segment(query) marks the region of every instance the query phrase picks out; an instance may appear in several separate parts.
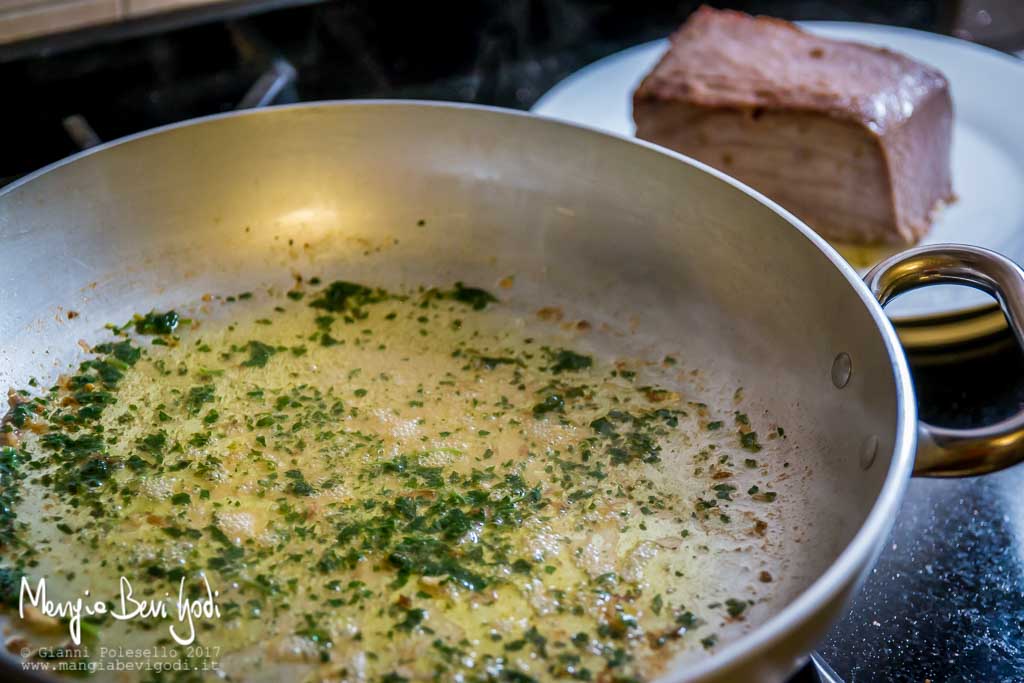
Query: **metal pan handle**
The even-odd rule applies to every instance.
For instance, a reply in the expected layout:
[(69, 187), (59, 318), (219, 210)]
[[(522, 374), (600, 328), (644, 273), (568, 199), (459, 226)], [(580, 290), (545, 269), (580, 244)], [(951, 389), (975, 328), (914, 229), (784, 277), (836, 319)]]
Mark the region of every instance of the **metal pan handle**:
[[(986, 249), (962, 245), (944, 244), (914, 248), (891, 257), (876, 265), (865, 277), (865, 281), (875, 297), (883, 306), (902, 293), (924, 286), (936, 284), (962, 284), (982, 290), (996, 298), (1019, 344), (1024, 348), (1024, 270), (1009, 259)], [(916, 476), (941, 477), (971, 476), (1003, 469), (1024, 460), (1024, 412), (988, 426), (971, 429), (951, 429), (920, 422), (919, 439), (914, 472)]]

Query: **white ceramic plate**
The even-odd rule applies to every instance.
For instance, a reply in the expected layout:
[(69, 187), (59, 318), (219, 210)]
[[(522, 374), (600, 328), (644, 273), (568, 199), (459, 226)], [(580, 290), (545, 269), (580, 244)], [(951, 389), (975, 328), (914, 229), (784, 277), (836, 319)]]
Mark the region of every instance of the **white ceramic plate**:
[[(955, 111), (953, 151), (953, 183), (959, 201), (947, 208), (921, 244), (959, 242), (990, 248), (1024, 264), (1024, 60), (956, 39), (908, 29), (843, 22), (803, 22), (802, 27), (824, 36), (884, 46), (940, 69), (950, 82)], [(532, 112), (632, 136), (631, 95), (644, 75), (649, 72), (667, 48), (666, 39), (632, 47), (587, 66), (555, 86), (535, 103)], [(894, 319), (952, 314), (992, 302), (986, 295), (963, 287), (939, 286), (906, 294), (887, 308)], [(873, 258), (860, 254), (850, 260), (863, 271)]]

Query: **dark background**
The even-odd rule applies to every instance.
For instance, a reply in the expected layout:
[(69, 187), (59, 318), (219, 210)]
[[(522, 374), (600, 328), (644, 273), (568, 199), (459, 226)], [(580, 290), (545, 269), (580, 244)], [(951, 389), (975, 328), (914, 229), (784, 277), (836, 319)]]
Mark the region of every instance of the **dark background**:
[[(276, 58), (294, 66), (297, 78), (276, 98), (280, 102), (360, 97), (397, 97), (453, 100), (526, 108), (556, 82), (587, 63), (628, 46), (667, 35), (699, 3), (683, 1), (492, 0), (439, 2), (256, 0), (170, 14), (0, 47), (0, 185), (79, 150), (63, 123), (68, 116), (81, 115), (102, 141), (192, 117), (231, 110)], [(821, 653), (846, 681), (1024, 681), (1024, 467), (993, 476), (963, 481), (914, 481), (883, 557), (849, 612), (822, 645)], [(1024, 0), (842, 0), (750, 0), (712, 4), (795, 19), (824, 19), (878, 22), (958, 35), (1005, 49), (1024, 49)], [(986, 348), (911, 357), (923, 418), (939, 424), (970, 426), (1009, 416), (1024, 407), (1024, 358), (1006, 334)]]
[[(62, 127), (63, 118), (76, 114), (84, 116), (103, 141), (167, 123), (232, 109), (275, 56), (287, 59), (297, 70), (297, 82), (280, 101), (370, 97), (399, 97), (455, 100), (526, 108), (552, 85), (582, 65), (630, 45), (665, 36), (701, 3), (689, 0), (446, 0), (442, 2), (397, 2), (393, 0), (348, 0), (277, 7), (288, 2), (255, 1), (157, 17), (0, 47), (0, 183), (78, 151)], [(959, 5), (952, 1), (924, 0), (746, 1), (711, 4), (792, 18), (821, 18), (880, 22), (949, 33)]]

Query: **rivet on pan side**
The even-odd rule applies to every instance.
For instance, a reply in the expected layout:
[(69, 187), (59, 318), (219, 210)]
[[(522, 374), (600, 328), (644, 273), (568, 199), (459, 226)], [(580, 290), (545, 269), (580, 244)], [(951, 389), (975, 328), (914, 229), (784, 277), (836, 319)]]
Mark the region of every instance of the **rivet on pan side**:
[(860, 464), (863, 470), (868, 470), (872, 465), (876, 459), (879, 442), (878, 437), (873, 435), (866, 438), (862, 446), (860, 456)]
[(852, 374), (852, 362), (849, 354), (845, 352), (841, 352), (835, 358), (832, 366), (831, 373), (832, 381), (835, 387), (840, 389), (846, 386), (849, 381)]

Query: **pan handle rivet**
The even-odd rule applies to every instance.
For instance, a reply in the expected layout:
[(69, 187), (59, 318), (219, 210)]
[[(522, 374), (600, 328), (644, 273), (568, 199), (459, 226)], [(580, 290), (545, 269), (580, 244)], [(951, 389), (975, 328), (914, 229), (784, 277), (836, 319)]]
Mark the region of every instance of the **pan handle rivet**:
[(860, 455), (860, 464), (862, 469), (867, 470), (872, 466), (876, 458), (878, 449), (879, 441), (877, 436), (872, 435), (866, 438), (863, 444)]
[(841, 389), (847, 385), (852, 374), (852, 362), (849, 354), (845, 352), (841, 352), (835, 357), (831, 370), (831, 375), (832, 381), (835, 387)]

